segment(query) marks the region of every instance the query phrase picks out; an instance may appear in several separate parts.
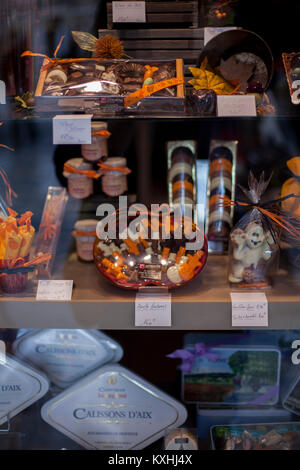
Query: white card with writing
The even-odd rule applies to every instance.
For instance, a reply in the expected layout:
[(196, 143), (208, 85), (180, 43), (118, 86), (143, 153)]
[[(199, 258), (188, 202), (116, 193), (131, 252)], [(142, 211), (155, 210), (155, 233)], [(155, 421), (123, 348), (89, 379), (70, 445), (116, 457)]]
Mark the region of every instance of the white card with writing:
[(232, 327), (268, 327), (268, 302), (265, 293), (251, 292), (244, 292), (242, 293), (231, 293), (232, 311)]
[(84, 114), (82, 115), (56, 115), (53, 119), (53, 144), (62, 145), (74, 145), (91, 144), (91, 122), (92, 114)]
[(113, 23), (125, 23), (129, 22), (131, 23), (138, 22), (138, 23), (142, 22), (146, 22), (146, 8), (145, 1), (112, 1), (112, 13)]
[(238, 116), (257, 116), (256, 108), (255, 95), (218, 95), (217, 98), (217, 115), (221, 117)]
[(72, 299), (73, 280), (39, 280), (38, 285), (37, 291), (36, 300), (46, 300), (67, 301)]
[(6, 104), (6, 86), (4, 81), (0, 80), (0, 104)]
[(137, 293), (135, 303), (135, 326), (150, 327), (171, 327), (171, 294), (155, 294), (157, 293), (149, 294)]
[(224, 32), (230, 30), (234, 30), (239, 28), (232, 26), (228, 26), (226, 27), (205, 27), (204, 30), (204, 46), (212, 39), (216, 36)]

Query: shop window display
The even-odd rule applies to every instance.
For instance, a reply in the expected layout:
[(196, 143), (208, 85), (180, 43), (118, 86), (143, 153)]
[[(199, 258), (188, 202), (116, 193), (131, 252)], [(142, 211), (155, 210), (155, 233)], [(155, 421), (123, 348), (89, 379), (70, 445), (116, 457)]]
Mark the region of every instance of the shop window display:
[[(95, 0), (70, 2), (5, 0), (1, 6), (0, 87), (0, 346), (1, 450), (72, 450), (178, 452), (209, 450), (300, 450), (298, 347), (300, 339), (299, 295), (300, 219), (299, 56), (294, 24), (300, 7), (273, 0), (275, 16), (271, 28), (267, 6), (248, 1), (208, 1), (198, 2), (145, 0), (134, 13), (145, 7), (145, 21), (134, 19), (130, 4), (125, 16), (115, 16), (118, 2)], [(54, 140), (53, 117), (62, 115), (59, 144)], [(279, 39), (277, 32), (285, 22), (289, 31)], [(87, 133), (80, 127), (84, 117)]]

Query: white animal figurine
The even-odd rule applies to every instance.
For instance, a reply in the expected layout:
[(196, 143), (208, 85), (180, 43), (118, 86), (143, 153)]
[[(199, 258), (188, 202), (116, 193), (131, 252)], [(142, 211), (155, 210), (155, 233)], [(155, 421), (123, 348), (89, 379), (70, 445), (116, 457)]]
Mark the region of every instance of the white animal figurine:
[(256, 222), (251, 222), (246, 226), (245, 230), (235, 229), (231, 234), (231, 240), (233, 244), (231, 271), (229, 275), (229, 281), (232, 283), (241, 283), (244, 279), (244, 270), (251, 267), (257, 270), (258, 263), (262, 260), (268, 261), (271, 258), (273, 251), (270, 246), (271, 240), (271, 236), (270, 232), (265, 232), (262, 226)]

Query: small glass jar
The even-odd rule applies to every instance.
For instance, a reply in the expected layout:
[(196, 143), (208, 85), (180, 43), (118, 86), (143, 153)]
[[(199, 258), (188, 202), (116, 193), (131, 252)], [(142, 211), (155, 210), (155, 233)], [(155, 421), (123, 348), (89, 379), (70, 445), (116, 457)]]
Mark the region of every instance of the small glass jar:
[(107, 171), (101, 178), (102, 186), (102, 190), (106, 195), (111, 196), (118, 196), (126, 192), (128, 188), (127, 179), (127, 175), (121, 172), (117, 171), (118, 167), (127, 167), (127, 160), (122, 157), (110, 157), (105, 160), (105, 164), (116, 168), (116, 171)]
[[(91, 140), (91, 144), (85, 144), (81, 145), (81, 153), (83, 158), (87, 161), (96, 162), (102, 157), (108, 155), (107, 137), (99, 135), (92, 135)], [(107, 130), (107, 123), (103, 122), (92, 122), (91, 129), (92, 127), (92, 133), (104, 130)]]
[[(70, 195), (74, 198), (79, 199), (83, 199), (89, 197), (93, 192), (93, 179), (88, 177), (87, 175), (78, 174), (74, 173), (69, 173), (66, 169), (63, 173), (68, 180), (68, 191)], [(92, 164), (86, 162), (81, 158), (74, 158), (67, 161), (66, 163), (78, 170), (82, 170), (86, 171), (92, 170)]]
[(85, 220), (80, 220), (75, 223), (73, 234), (76, 240), (76, 245), (78, 260), (86, 262), (90, 262), (94, 260), (93, 253), (93, 249), (94, 243), (96, 236), (96, 227), (98, 223), (98, 220), (90, 219), (83, 219)]

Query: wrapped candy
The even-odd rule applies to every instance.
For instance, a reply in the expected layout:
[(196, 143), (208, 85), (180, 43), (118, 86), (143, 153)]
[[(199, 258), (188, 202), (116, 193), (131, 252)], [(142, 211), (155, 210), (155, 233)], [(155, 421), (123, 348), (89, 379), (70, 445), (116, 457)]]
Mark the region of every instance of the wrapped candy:
[(271, 274), (275, 267), (279, 249), (277, 224), (273, 221), (278, 221), (278, 217), (270, 211), (265, 209), (266, 204), (260, 206), (260, 200), (269, 183), (270, 179), (265, 182), (263, 173), (257, 181), (250, 171), (249, 180), (249, 190), (241, 188), (250, 201), (250, 203), (245, 203), (236, 201), (235, 204), (249, 206), (251, 210), (247, 212), (233, 229), (230, 234), (229, 259), (229, 280), (232, 286), (239, 288), (248, 287), (256, 288), (265, 287), (270, 284), (270, 280)]

